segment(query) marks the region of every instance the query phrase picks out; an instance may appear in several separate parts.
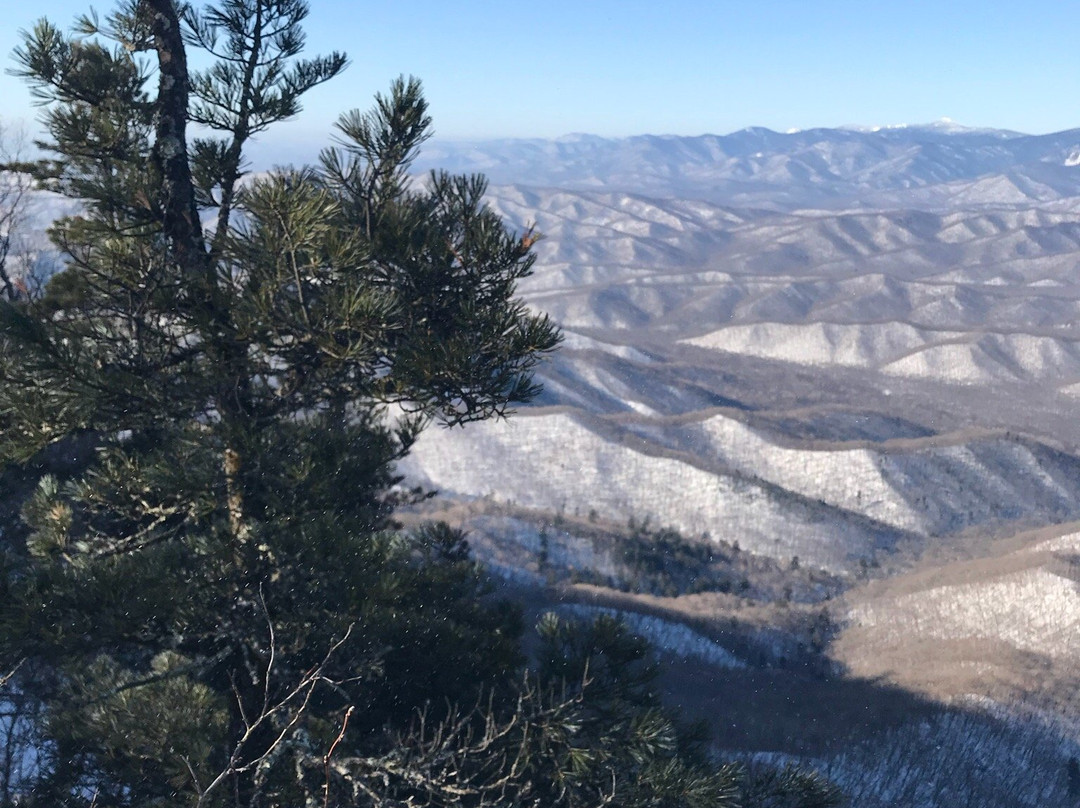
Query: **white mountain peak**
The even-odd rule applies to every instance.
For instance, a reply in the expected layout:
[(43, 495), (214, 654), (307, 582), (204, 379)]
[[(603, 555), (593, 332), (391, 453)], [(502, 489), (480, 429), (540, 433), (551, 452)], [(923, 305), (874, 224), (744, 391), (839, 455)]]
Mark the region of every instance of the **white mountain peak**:
[(964, 125), (949, 117), (945, 116), (927, 123), (917, 124), (904, 123), (877, 125), (847, 125), (838, 127), (843, 130), (867, 133), (875, 133), (885, 131), (905, 130), (931, 132), (942, 134), (978, 134), (995, 135), (1001, 137), (1014, 137), (1022, 134), (1015, 131), (984, 127), (973, 127)]

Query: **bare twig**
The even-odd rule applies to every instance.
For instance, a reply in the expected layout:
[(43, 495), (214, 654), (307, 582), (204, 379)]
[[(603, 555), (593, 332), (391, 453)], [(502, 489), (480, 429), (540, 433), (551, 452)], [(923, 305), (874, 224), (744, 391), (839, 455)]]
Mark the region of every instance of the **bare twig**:
[[(427, 710), (419, 710), (411, 729), (395, 737), (388, 752), (373, 757), (341, 757), (331, 760), (329, 754), (322, 759), (324, 808), (327, 804), (332, 775), (357, 798), (374, 805), (435, 804), (449, 806), (505, 805), (510, 798), (517, 804), (535, 804), (539, 798), (530, 768), (540, 756), (560, 755), (551, 746), (561, 747), (569, 742), (562, 729), (574, 725), (581, 694), (556, 692), (525, 680), (515, 709), (500, 716), (490, 693), (478, 699), (471, 709), (453, 709), (440, 721), (430, 722)], [(608, 804), (614, 800), (614, 788), (610, 795), (601, 790), (598, 805)]]
[(343, 718), (341, 729), (324, 758), (324, 773), (325, 777), (324, 790), (324, 808), (328, 808), (329, 803), (330, 783), (330, 761), (336, 748), (343, 738), (347, 728), (349, 719), (356, 707), (350, 706), (346, 711)]
[[(339, 684), (325, 675), (326, 668), (332, 658), (351, 636), (353, 625), (349, 626), (342, 637), (332, 645), (318, 665), (310, 669), (280, 698), (274, 701), (271, 697), (276, 664), (276, 639), (271, 624), (270, 633), (270, 656), (265, 676), (263, 705), (256, 715), (245, 711), (242, 698), (234, 684), (234, 690), (244, 724), (244, 732), (234, 743), (227, 763), (205, 788), (200, 788), (196, 775), (189, 762), (185, 761), (195, 785), (198, 798), (195, 806), (205, 806), (212, 794), (236, 776), (256, 769), (274, 755), (288, 740), (306, 713), (315, 690), (321, 683), (333, 686)], [(271, 740), (249, 755), (248, 747), (255, 736), (278, 719), (282, 721), (281, 728)], [(265, 601), (260, 591), (260, 601), (266, 611)]]
[(20, 660), (12, 669), (5, 674), (0, 675), (0, 688), (5, 687), (17, 673), (18, 671), (26, 661), (25, 658)]

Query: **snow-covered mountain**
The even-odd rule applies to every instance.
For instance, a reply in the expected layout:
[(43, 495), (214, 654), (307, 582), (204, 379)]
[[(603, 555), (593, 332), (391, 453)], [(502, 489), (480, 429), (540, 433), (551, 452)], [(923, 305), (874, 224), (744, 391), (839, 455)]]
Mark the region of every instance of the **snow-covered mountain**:
[[(560, 523), (559, 548), (584, 546), (573, 534), (589, 524), (663, 524), (720, 547), (738, 546), (785, 568), (819, 566), (846, 583), (845, 597), (827, 609), (842, 627), (827, 653), (846, 670), (964, 705), (964, 719), (932, 719), (871, 739), (867, 759), (898, 755), (881, 782), (907, 769), (938, 785), (973, 776), (971, 751), (957, 752), (964, 765), (932, 773), (929, 762), (901, 762), (919, 744), (960, 749), (978, 733), (985, 753), (1016, 755), (1046, 742), (1043, 774), (980, 805), (1044, 804), (1056, 787), (1047, 778), (1080, 748), (1080, 714), (1071, 695), (1075, 652), (1067, 638), (1076, 592), (1075, 522), (1080, 515), (1080, 219), (1080, 130), (1035, 136), (937, 125), (780, 133), (754, 128), (725, 136), (602, 138), (439, 144), (425, 154), (426, 163), (491, 175), (490, 203), (520, 228), (535, 223), (542, 233), (535, 275), (520, 287), (529, 302), (563, 324), (567, 342), (541, 373), (546, 392), (512, 420), (424, 434), (404, 468), (413, 478), (469, 505), (483, 547), (492, 533), (485, 512), (504, 506), (532, 515), (531, 547)], [(745, 620), (747, 602), (683, 594), (662, 602), (618, 604), (701, 628)], [(536, 575), (536, 550), (506, 554), (504, 537), (499, 565)], [(577, 551), (574, 574), (600, 574), (612, 563)], [(865, 762), (849, 776), (846, 750), (833, 770), (851, 783), (869, 783)], [(863, 805), (886, 805), (893, 785), (867, 788)], [(717, 627), (719, 642), (738, 656), (739, 644)], [(1006, 723), (991, 731), (985, 722), (987, 706)], [(726, 670), (723, 680), (736, 689), (745, 675)], [(929, 796), (909, 804), (952, 805)]]
[[(616, 139), (577, 135), (551, 140), (522, 139), (475, 142), (435, 142), (426, 149), (420, 167), (483, 172), (496, 184), (518, 183), (567, 189), (636, 192), (667, 198), (694, 198), (729, 204), (792, 208), (810, 205), (894, 205), (949, 209), (949, 200), (926, 192), (929, 187), (954, 184), (954, 194), (970, 187), (970, 195), (981, 204), (1010, 204), (1032, 199), (1044, 202), (1078, 194), (1080, 177), (1075, 161), (1080, 142), (1080, 129), (1040, 136), (964, 127), (947, 120), (930, 125), (802, 130), (782, 133), (755, 126), (729, 134), (686, 137), (647, 135)], [(1001, 178), (988, 187), (975, 182), (989, 176)]]
[[(931, 126), (779, 133), (754, 128), (723, 137), (602, 139), (593, 137), (444, 146), (426, 159), (486, 170), (515, 183), (491, 187), (490, 203), (520, 228), (535, 223), (541, 233), (536, 274), (521, 287), (531, 304), (558, 319), (568, 335), (565, 347), (542, 373), (547, 389), (539, 404), (513, 422), (424, 437), (407, 468), (443, 491), (500, 498), (540, 509), (595, 510), (609, 518), (649, 517), (780, 557), (800, 556), (833, 569), (849, 569), (894, 547), (913, 553), (979, 527), (995, 531), (1080, 517), (1075, 459), (1080, 433), (1070, 414), (1080, 390), (1080, 195), (1066, 194), (1080, 176), (1066, 159), (1080, 131), (1043, 136), (966, 129), (950, 122)], [(769, 207), (744, 205), (746, 183), (756, 183)], [(799, 208), (778, 204), (798, 197)]]

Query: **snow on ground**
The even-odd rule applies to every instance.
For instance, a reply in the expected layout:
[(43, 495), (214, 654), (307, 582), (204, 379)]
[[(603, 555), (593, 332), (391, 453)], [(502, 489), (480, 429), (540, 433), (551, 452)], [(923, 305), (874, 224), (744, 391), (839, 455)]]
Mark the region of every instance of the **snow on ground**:
[(1059, 520), (1080, 517), (1080, 463), (1069, 456), (999, 435), (949, 442), (921, 440), (899, 448), (872, 444), (849, 448), (788, 445), (724, 414), (671, 425), (631, 425), (629, 431), (616, 434), (601, 423), (563, 411), (522, 414), (507, 422), (479, 424), (463, 431), (433, 430), (423, 435), (403, 468), (444, 493), (493, 498), (540, 510), (584, 514), (590, 511), (619, 522), (646, 517), (694, 536), (706, 534), (782, 560), (793, 556), (834, 569), (851, 569), (905, 532), (944, 536), (973, 525), (1023, 519), (1036, 522), (1050, 514)]
[(932, 332), (902, 323), (874, 324), (817, 323), (764, 323), (728, 327), (699, 337), (683, 340), (688, 344), (747, 355), (813, 365), (824, 364), (860, 367), (876, 367), (923, 348), (934, 342), (957, 337), (958, 333)]
[(616, 617), (623, 621), (631, 631), (647, 640), (656, 648), (684, 659), (696, 659), (722, 668), (742, 668), (746, 666), (744, 662), (714, 641), (683, 624), (639, 613), (581, 604), (563, 604), (556, 609), (557, 613), (579, 619), (587, 620), (603, 614)]
[(897, 643), (910, 643), (925, 639), (946, 640), (1001, 640), (1021, 650), (1042, 654), (1080, 656), (1075, 640), (1080, 627), (1080, 589), (1075, 581), (1044, 568), (1033, 568), (987, 580), (936, 587), (893, 598), (857, 604), (848, 615), (858, 626), (873, 628), (882, 642), (894, 637)]
[(784, 558), (797, 555), (809, 563), (835, 569), (851, 568), (857, 557), (873, 551), (880, 541), (894, 538), (888, 530), (855, 520), (832, 519), (826, 510), (776, 491), (752, 479), (711, 473), (679, 458), (647, 453), (643, 443), (636, 447), (605, 439), (565, 412), (540, 415), (520, 415), (511, 421), (479, 423), (466, 430), (429, 430), (420, 439), (401, 470), (445, 493), (492, 498), (530, 508), (585, 514), (594, 509), (599, 516), (625, 523), (631, 517), (674, 527), (691, 536), (706, 534), (763, 554)]

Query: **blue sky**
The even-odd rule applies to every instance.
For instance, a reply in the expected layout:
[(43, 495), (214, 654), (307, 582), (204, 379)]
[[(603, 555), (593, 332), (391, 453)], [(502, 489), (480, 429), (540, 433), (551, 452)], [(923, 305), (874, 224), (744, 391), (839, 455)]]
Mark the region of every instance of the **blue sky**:
[[(1076, 45), (1076, 4), (1054, 0), (955, 2), (849, 0), (669, 0), (666, 6), (654, 0), (456, 0), (314, 0), (307, 26), (310, 51), (346, 50), (353, 61), (345, 75), (308, 96), (305, 114), (273, 137), (277, 145), (321, 140), (339, 110), (366, 105), (397, 74), (414, 74), (424, 80), (438, 136), (448, 138), (555, 136), (576, 131), (607, 135), (724, 133), (755, 124), (776, 129), (927, 122), (946, 116), (967, 125), (1002, 127), (1037, 133), (1080, 127), (1080, 49)], [(28, 28), (42, 14), (65, 26), (87, 6), (75, 0), (39, 0), (7, 6), (0, 44), (8, 67), (19, 28)], [(5, 120), (33, 116), (28, 93), (16, 78), (0, 75), (0, 115)]]

